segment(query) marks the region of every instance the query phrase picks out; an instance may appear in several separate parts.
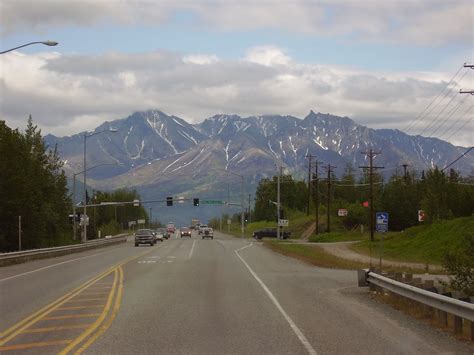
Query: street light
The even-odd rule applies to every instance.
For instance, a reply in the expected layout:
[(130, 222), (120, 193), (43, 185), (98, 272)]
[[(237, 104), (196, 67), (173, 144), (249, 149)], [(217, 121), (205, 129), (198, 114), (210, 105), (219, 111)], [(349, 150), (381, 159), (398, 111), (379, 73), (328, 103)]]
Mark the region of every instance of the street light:
[[(83, 170), (84, 176), (84, 220), (87, 217), (87, 194), (86, 175), (88, 169), (86, 167), (86, 146), (87, 138), (91, 137), (98, 134), (106, 132), (110, 132), (115, 133), (119, 130), (110, 128), (110, 129), (92, 133), (88, 135), (86, 131), (84, 134), (84, 154), (83, 158), (84, 164), (83, 162), (84, 172)], [(84, 221), (83, 226), (83, 231), (82, 242), (86, 242), (87, 240), (87, 224), (85, 220)]]
[(217, 169), (211, 169), (214, 170), (224, 172), (229, 174), (237, 176), (241, 178), (241, 236), (243, 239), (244, 233), (244, 177), (243, 175), (228, 171), (229, 170)]
[[(73, 238), (75, 241), (76, 237), (76, 205), (75, 201), (76, 181), (76, 176), (81, 174), (84, 173), (84, 170), (73, 174), (73, 190), (72, 194), (73, 208)], [(102, 164), (96, 165), (87, 169), (87, 170), (91, 170), (96, 168), (98, 167), (112, 165), (120, 165), (117, 163), (106, 163)]]
[(17, 47), (0, 52), (0, 54), (3, 54), (17, 49), (25, 47), (30, 45), (37, 44), (41, 44), (49, 46), (55, 46), (59, 43), (58, 42), (52, 41), (34, 41), (36, 42), (31, 42)]

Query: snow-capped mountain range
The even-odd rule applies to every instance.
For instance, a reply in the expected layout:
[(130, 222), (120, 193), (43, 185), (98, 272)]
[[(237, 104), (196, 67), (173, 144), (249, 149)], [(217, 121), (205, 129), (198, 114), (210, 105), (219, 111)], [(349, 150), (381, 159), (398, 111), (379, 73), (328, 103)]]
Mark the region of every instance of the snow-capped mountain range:
[[(251, 178), (255, 175), (272, 175), (276, 170), (276, 166), (283, 165), (290, 172), (304, 172), (308, 154), (315, 155), (319, 161), (337, 166), (340, 175), (348, 163), (355, 167), (368, 164), (364, 152), (371, 148), (382, 153), (376, 157), (377, 165), (385, 166), (387, 171), (408, 164), (412, 169), (421, 170), (436, 166), (442, 168), (463, 153), (466, 149), (435, 138), (408, 135), (400, 131), (387, 129), (375, 130), (357, 124), (349, 118), (311, 112), (303, 119), (291, 116), (272, 115), (242, 118), (236, 115), (216, 115), (198, 124), (193, 125), (176, 116), (170, 116), (158, 110), (133, 113), (127, 118), (104, 123), (88, 134), (114, 129), (118, 132), (104, 132), (87, 138), (87, 167), (103, 164), (117, 164), (101, 166), (87, 173), (98, 182), (105, 180), (111, 186), (119, 186), (123, 177), (133, 175), (143, 177), (137, 185), (145, 185), (159, 180), (161, 175), (184, 174), (206, 172), (211, 164), (215, 168), (239, 173)], [(66, 162), (65, 169), (70, 172), (77, 171), (82, 167), (84, 132), (75, 135), (61, 138), (49, 135), (45, 137), (47, 144), (52, 147), (57, 144), (62, 158)], [(474, 167), (474, 156), (468, 155), (453, 166), (463, 173), (470, 173)]]
[[(87, 164), (89, 185), (96, 189), (107, 190), (125, 187), (136, 189), (145, 200), (160, 200), (167, 196), (202, 197), (219, 197), (240, 202), (241, 184), (243, 180), (245, 193), (252, 194), (261, 178), (276, 175), (279, 166), (285, 167), (285, 172), (299, 178), (307, 177), (308, 154), (314, 155), (319, 162), (336, 166), (336, 175), (341, 175), (348, 164), (360, 172), (359, 166), (367, 165), (367, 156), (363, 153), (371, 148), (382, 153), (375, 158), (376, 165), (385, 167), (384, 172), (387, 176), (391, 175), (404, 164), (418, 171), (436, 166), (443, 168), (467, 150), (435, 138), (408, 135), (400, 131), (387, 129), (376, 130), (357, 124), (349, 118), (311, 112), (303, 119), (291, 116), (270, 115), (246, 117), (222, 114), (211, 117), (198, 124), (190, 124), (178, 117), (168, 115), (157, 110), (137, 112), (126, 118), (104, 123), (92, 132), (84, 132), (68, 137), (45, 136), (45, 141), (51, 147), (57, 146), (64, 163), (67, 176), (82, 171), (84, 134), (87, 134)], [(467, 155), (452, 166), (466, 176), (474, 170), (474, 155)], [(167, 208), (159, 210), (164, 217), (171, 212)], [(212, 216), (209, 209), (201, 219)]]

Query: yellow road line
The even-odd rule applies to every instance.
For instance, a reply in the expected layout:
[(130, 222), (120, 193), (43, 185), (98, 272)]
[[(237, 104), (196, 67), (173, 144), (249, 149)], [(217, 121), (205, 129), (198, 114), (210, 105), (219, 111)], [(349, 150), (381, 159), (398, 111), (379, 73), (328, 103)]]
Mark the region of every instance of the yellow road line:
[(70, 310), (82, 309), (95, 308), (99, 308), (104, 306), (106, 305), (102, 304), (100, 305), (96, 305), (78, 306), (64, 307), (55, 309), (55, 311)]
[(81, 314), (69, 315), (55, 316), (42, 318), (42, 320), (53, 320), (64, 319), (83, 318), (87, 318), (96, 317), (101, 315), (101, 313), (92, 313), (90, 314)]
[(0, 342), (0, 346), (2, 346), (24, 330), (37, 322), (43, 317), (47, 315), (53, 311), (55, 307), (59, 307), (82, 292), (83, 289), (87, 287), (92, 283), (105, 277), (114, 270), (107, 270), (96, 277), (89, 281), (85, 283), (80, 287), (62, 297), (48, 305), (44, 307), (39, 311), (21, 321), (5, 331), (2, 335), (2, 339)]
[(110, 309), (115, 292), (117, 288), (116, 287), (117, 283), (118, 275), (117, 269), (115, 269), (115, 274), (113, 286), (113, 290), (110, 294), (108, 298), (107, 303), (103, 311), (100, 315), (98, 319), (78, 337), (71, 342), (67, 347), (62, 350), (59, 354), (66, 354), (70, 351), (81, 342), (95, 330), (102, 323)]
[(59, 330), (78, 329), (86, 328), (87, 327), (91, 325), (89, 324), (80, 324), (76, 325), (58, 326), (53, 327), (39, 328), (28, 329), (22, 332), (22, 334), (31, 333), (38, 333), (55, 331)]
[(2, 346), (31, 326), (53, 311), (55, 307), (59, 307), (68, 302), (78, 295), (88, 287), (104, 278), (113, 272), (116, 268), (126, 264), (134, 260), (144, 256), (160, 248), (161, 246), (149, 250), (121, 261), (110, 267), (84, 283), (39, 310), (13, 325), (0, 334), (0, 347)]
[(97, 298), (83, 299), (71, 300), (65, 303), (72, 303), (91, 301), (103, 301), (107, 299), (106, 297), (102, 298)]
[(122, 267), (119, 267), (119, 272), (120, 278), (119, 285), (115, 302), (113, 310), (111, 315), (105, 324), (100, 327), (97, 333), (92, 336), (85, 344), (74, 353), (78, 355), (84, 351), (100, 337), (111, 325), (115, 318), (120, 308), (122, 298), (123, 290), (123, 271)]
[(80, 294), (84, 296), (99, 295), (107, 295), (110, 293), (108, 292), (85, 292), (83, 293)]
[(60, 340), (45, 342), (27, 343), (23, 344), (19, 344), (8, 346), (4, 346), (0, 347), (0, 351), (16, 350), (20, 350), (33, 348), (58, 345), (68, 344), (73, 340), (67, 339), (69, 340)]

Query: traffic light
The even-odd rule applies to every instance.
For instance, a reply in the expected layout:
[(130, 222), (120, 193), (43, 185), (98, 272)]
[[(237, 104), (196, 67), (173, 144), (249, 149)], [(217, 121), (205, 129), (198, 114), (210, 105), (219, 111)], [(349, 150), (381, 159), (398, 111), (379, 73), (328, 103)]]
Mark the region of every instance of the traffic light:
[(244, 215), (244, 221), (247, 222), (248, 222), (249, 213), (247, 212), (245, 212)]
[(193, 201), (194, 206), (199, 206), (199, 198), (194, 198)]
[(173, 206), (173, 197), (168, 197), (167, 196), (166, 201), (167, 206)]

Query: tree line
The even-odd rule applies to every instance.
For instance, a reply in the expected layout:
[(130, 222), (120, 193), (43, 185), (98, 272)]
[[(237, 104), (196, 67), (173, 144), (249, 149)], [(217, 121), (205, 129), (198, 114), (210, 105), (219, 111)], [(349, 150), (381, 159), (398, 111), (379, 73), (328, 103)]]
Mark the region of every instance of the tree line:
[[(447, 173), (436, 167), (418, 174), (414, 172), (408, 172), (402, 175), (395, 173), (385, 181), (381, 174), (373, 174), (373, 185), (374, 207), (375, 211), (383, 211), (389, 213), (389, 226), (390, 230), (398, 231), (419, 224), (418, 217), (418, 210), (424, 211), (425, 219), (424, 223), (431, 223), (439, 220), (474, 215), (474, 176), (462, 177), (453, 168)], [(346, 217), (341, 217), (342, 224), (348, 229), (356, 228), (360, 225), (369, 225), (369, 172), (364, 169), (358, 179), (354, 169), (349, 165), (340, 178), (336, 177), (333, 172), (329, 177), (323, 178), (313, 176), (310, 187), (303, 181), (294, 180), (291, 175), (281, 175), (280, 180), (280, 198), (284, 217), (291, 211), (308, 212), (308, 200), (309, 198), (310, 214), (314, 213), (316, 204), (318, 204), (323, 232), (326, 228), (324, 216), (327, 212), (328, 200), (331, 207), (329, 213), (333, 216), (338, 216), (338, 209), (345, 209), (349, 212)], [(275, 205), (269, 201), (277, 201), (277, 176), (270, 179), (262, 179), (256, 189), (255, 208), (252, 214), (252, 221), (268, 220), (275, 220), (277, 211)], [(327, 187), (330, 179), (330, 188)]]
[[(67, 178), (63, 169), (63, 164), (56, 147), (47, 147), (40, 132), (30, 115), (25, 132), (8, 127), (5, 121), (0, 122), (0, 252), (17, 251), (19, 247), (20, 218), (21, 220), (21, 244), (22, 250), (65, 245), (78, 242), (81, 238), (74, 238), (72, 234), (72, 201), (67, 186)], [(90, 215), (89, 237), (96, 237), (98, 229), (103, 229), (103, 235), (118, 232), (129, 221), (147, 217), (146, 210), (142, 207), (126, 206), (120, 207), (109, 207), (91, 208)], [(97, 192), (93, 202), (110, 201), (132, 201), (139, 198), (137, 191), (119, 190), (114, 192)]]

